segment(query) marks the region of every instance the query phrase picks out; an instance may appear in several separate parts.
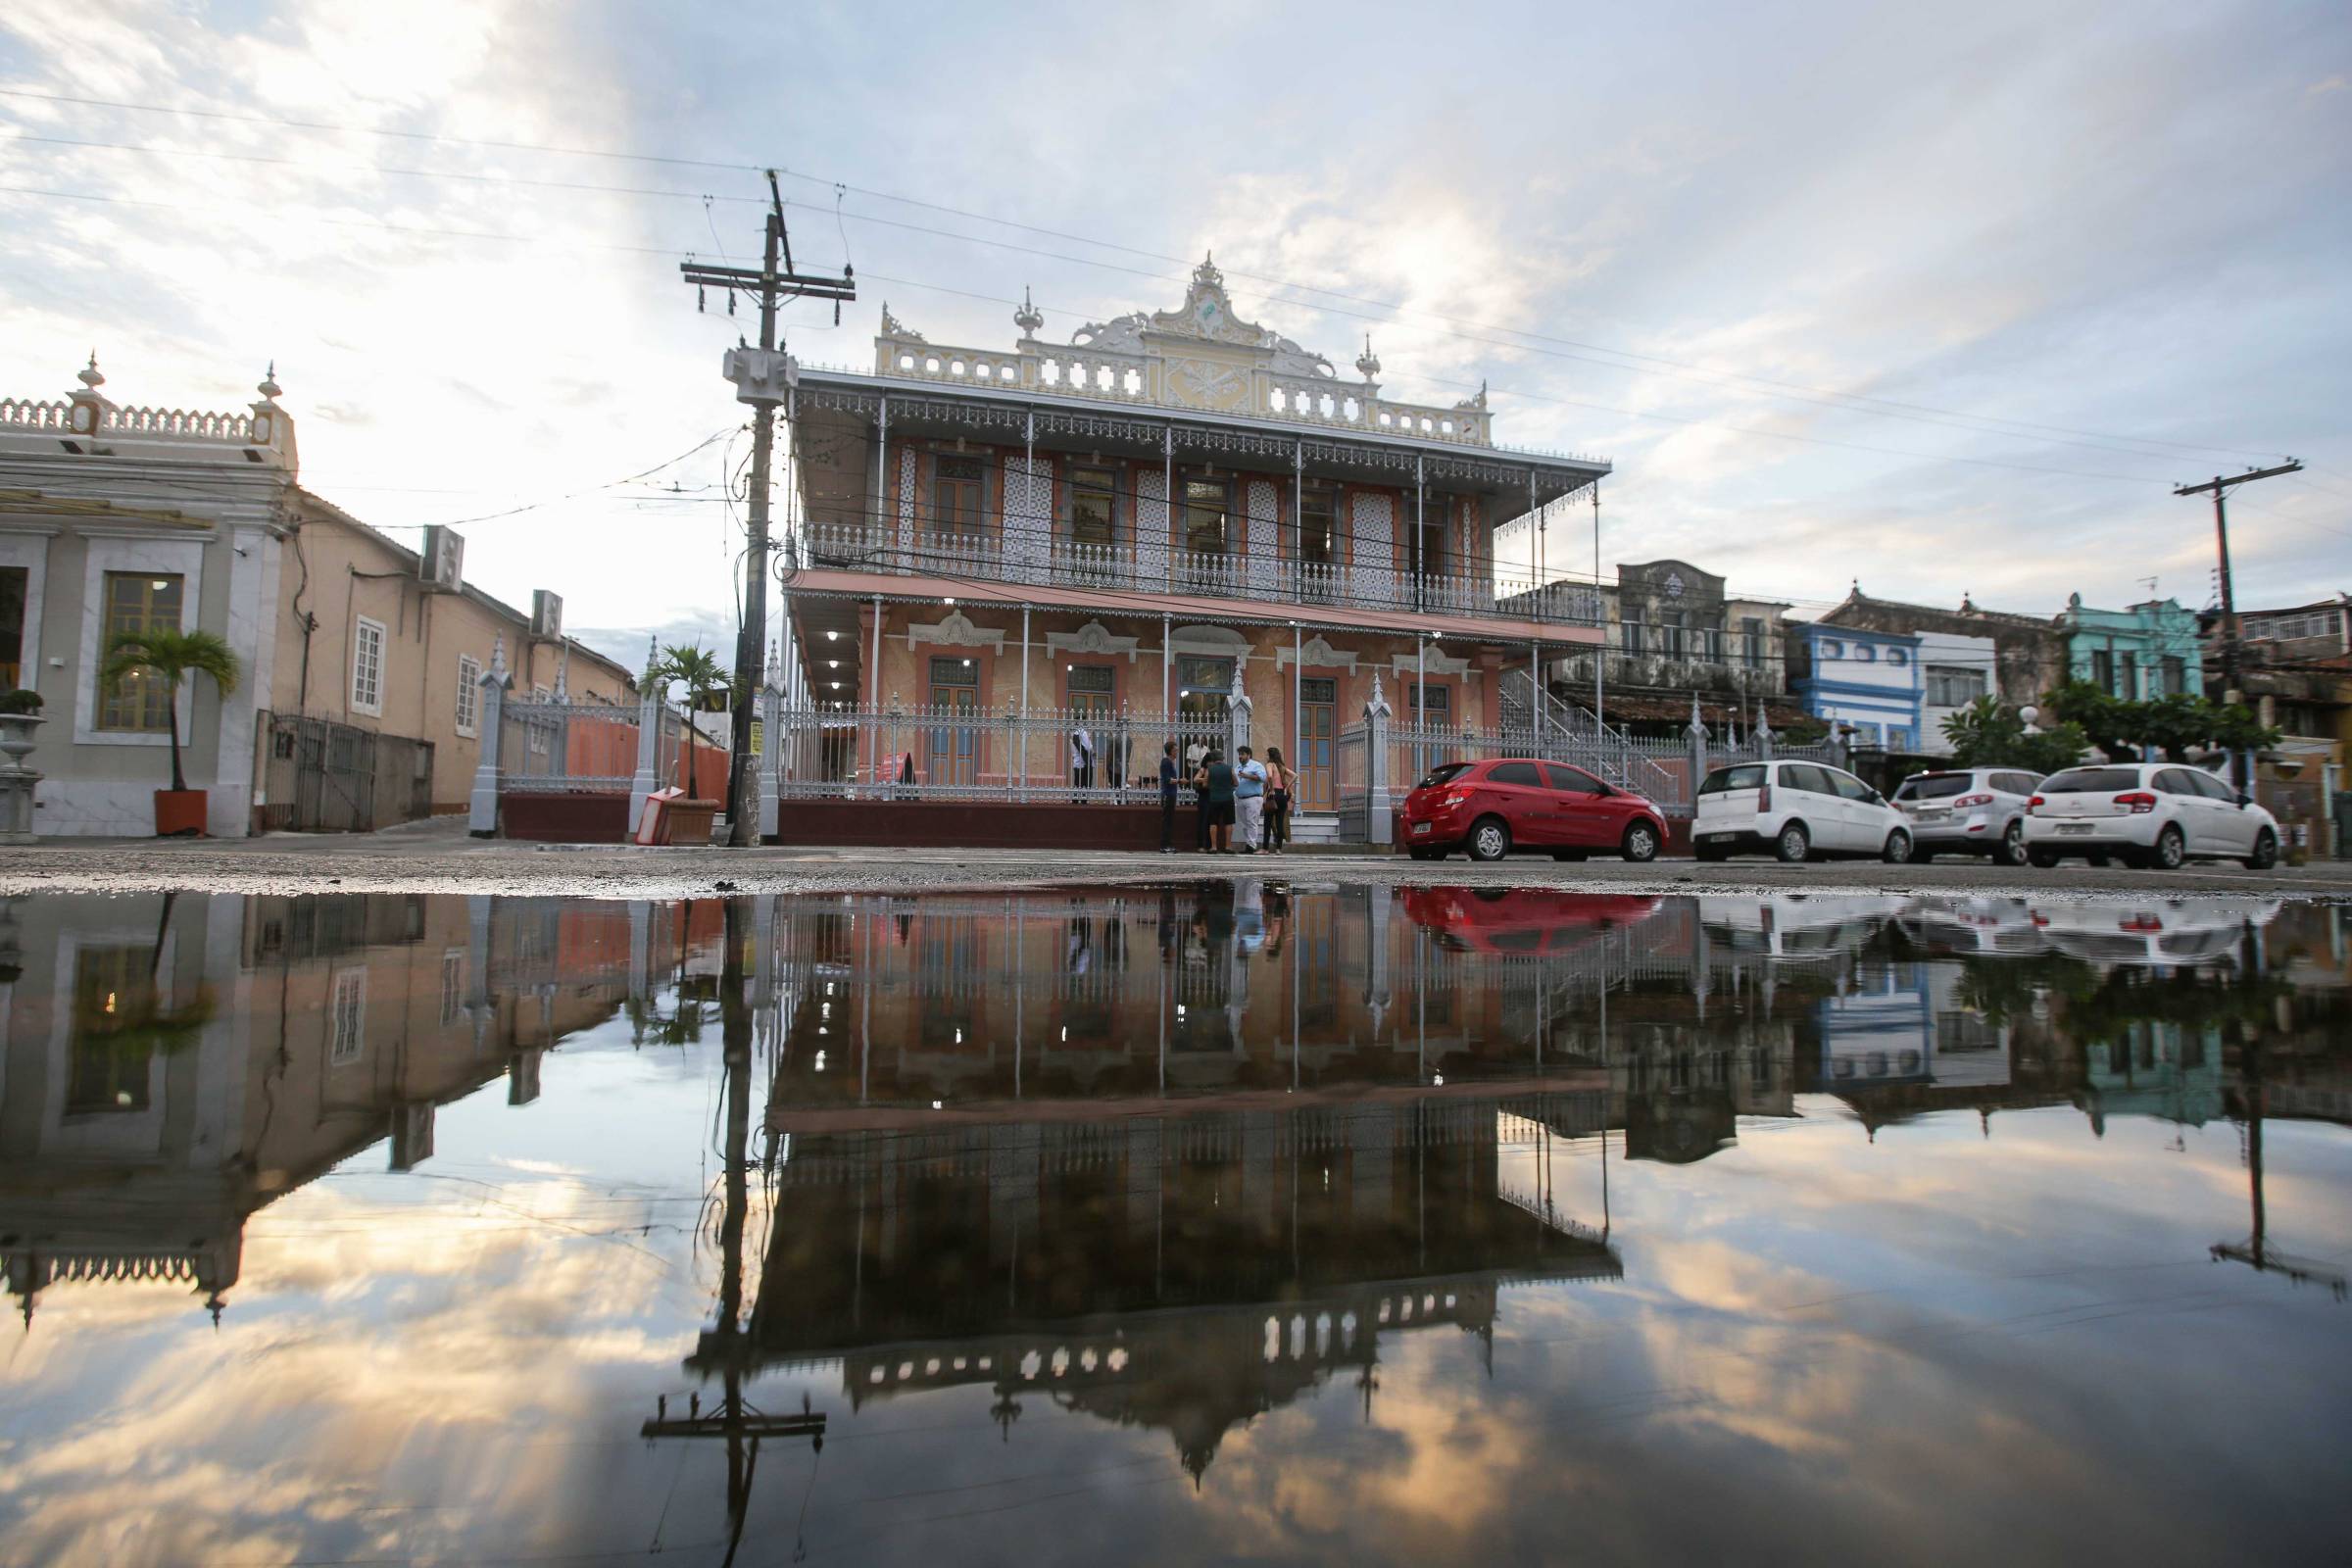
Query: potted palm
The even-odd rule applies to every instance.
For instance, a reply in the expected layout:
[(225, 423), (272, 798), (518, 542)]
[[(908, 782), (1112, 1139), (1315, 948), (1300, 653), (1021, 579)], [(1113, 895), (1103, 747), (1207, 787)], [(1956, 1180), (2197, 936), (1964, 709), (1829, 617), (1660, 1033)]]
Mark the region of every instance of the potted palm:
[(684, 687), (685, 712), (678, 783), (686, 795), (669, 803), (665, 809), (671, 844), (709, 844), (712, 821), (722, 803), (695, 795), (696, 714), (722, 710), (733, 689), (731, 679), (712, 654), (697, 645), (667, 647), (654, 673), (658, 679)]
[(101, 682), (108, 685), (137, 673), (150, 674), (165, 686), (172, 762), (172, 788), (154, 792), (157, 836), (197, 836), (205, 830), (208, 792), (188, 789), (184, 779), (176, 705), (180, 686), (190, 675), (208, 675), (223, 697), (235, 690), (240, 676), (239, 660), (223, 638), (210, 631), (159, 627), (119, 632), (111, 640), (99, 673)]

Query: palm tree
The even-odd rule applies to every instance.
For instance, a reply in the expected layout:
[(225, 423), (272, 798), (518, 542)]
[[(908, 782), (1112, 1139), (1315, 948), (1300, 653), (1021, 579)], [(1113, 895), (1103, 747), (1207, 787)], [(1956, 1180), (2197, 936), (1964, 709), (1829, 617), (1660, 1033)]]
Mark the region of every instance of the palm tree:
[(197, 673), (211, 677), (223, 697), (234, 691), (241, 675), (237, 657), (223, 637), (209, 631), (157, 627), (118, 632), (111, 638), (99, 674), (102, 685), (110, 685), (139, 671), (152, 674), (164, 683), (171, 743), (172, 790), (185, 791), (175, 701), (182, 681)]
[(681, 764), (680, 787), (692, 793), (694, 777), (692, 764), (696, 730), (694, 715), (703, 710), (709, 698), (732, 692), (732, 680), (712, 654), (696, 645), (667, 646), (653, 672), (656, 678), (685, 687), (686, 723)]

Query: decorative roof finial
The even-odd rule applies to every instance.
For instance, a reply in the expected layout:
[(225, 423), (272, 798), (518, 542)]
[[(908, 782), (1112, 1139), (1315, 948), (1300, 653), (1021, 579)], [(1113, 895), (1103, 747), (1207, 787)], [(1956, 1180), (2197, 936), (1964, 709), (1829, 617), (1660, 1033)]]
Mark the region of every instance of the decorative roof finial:
[(908, 329), (894, 315), (885, 301), (881, 311), (880, 336), (896, 337), (914, 342), (924, 342), (922, 334)]
[(76, 378), (86, 387), (93, 391), (105, 382), (106, 376), (97, 368), (94, 347), (91, 352), (85, 368), (77, 373)]
[(1194, 270), (1193, 279), (1196, 284), (1222, 288), (1223, 280), (1221, 270), (1213, 264), (1213, 251), (1204, 251), (1204, 261)]
[(273, 401), (280, 396), (282, 389), (274, 380), (274, 360), (270, 359), (263, 382), (258, 384), (257, 389), (266, 400)]
[(506, 658), (503, 631), (494, 636), (493, 656), (488, 676), (494, 680), (504, 681), (509, 673)]
[(1381, 363), (1373, 352), (1370, 334), (1366, 334), (1364, 351), (1355, 363), (1356, 368), (1367, 382), (1373, 381), (1378, 375), (1381, 369)]
[(1012, 319), (1026, 337), (1034, 338), (1044, 324), (1044, 318), (1034, 305), (1029, 287), (1025, 285), (1022, 305), (1014, 314)]
[(554, 702), (560, 705), (564, 705), (570, 702), (567, 684), (568, 656), (569, 646), (567, 641), (563, 647), (560, 655), (553, 695)]

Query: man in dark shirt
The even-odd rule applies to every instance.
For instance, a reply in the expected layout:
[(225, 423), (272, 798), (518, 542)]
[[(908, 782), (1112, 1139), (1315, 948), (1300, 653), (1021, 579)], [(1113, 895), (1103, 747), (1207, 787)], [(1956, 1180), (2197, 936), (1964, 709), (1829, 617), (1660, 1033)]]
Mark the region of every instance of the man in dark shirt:
[(1173, 854), (1172, 840), (1178, 790), (1177, 744), (1171, 740), (1165, 744), (1158, 770), (1160, 797), (1160, 854)]

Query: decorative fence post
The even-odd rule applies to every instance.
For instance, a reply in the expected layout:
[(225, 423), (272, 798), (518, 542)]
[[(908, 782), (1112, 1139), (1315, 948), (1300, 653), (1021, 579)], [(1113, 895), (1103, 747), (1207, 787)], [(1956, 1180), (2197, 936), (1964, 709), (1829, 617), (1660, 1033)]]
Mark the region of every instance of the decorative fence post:
[(756, 842), (764, 843), (778, 833), (782, 749), (782, 693), (775, 648), (771, 645), (760, 697), (763, 715)]
[(633, 842), (649, 796), (661, 787), (658, 776), (659, 753), (666, 682), (657, 675), (658, 642), (650, 638), (648, 661), (641, 682), (636, 767), (632, 778), (626, 833)]
[(1694, 811), (1699, 786), (1706, 774), (1708, 732), (1702, 720), (1698, 697), (1694, 691), (1691, 701), (1691, 714), (1688, 729), (1690, 774), (1690, 794)]
[(1228, 696), (1228, 733), (1227, 761), (1237, 767), (1240, 750), (1250, 743), (1253, 703), (1245, 691), (1243, 673), (1247, 659), (1236, 659), (1231, 689)]
[(1371, 695), (1365, 706), (1366, 839), (1372, 845), (1388, 845), (1394, 842), (1393, 825), (1389, 805), (1389, 738), (1392, 710), (1383, 693), (1379, 675), (1375, 671)]
[(1769, 723), (1768, 712), (1763, 702), (1759, 699), (1756, 721), (1752, 733), (1752, 738), (1759, 760), (1768, 761), (1772, 760), (1772, 744), (1774, 735)]
[(493, 837), (498, 831), (505, 693), (513, 686), (513, 678), (506, 665), (503, 633), (496, 636), (490, 668), (481, 675), (482, 698), (480, 709), (481, 735), (478, 766), (469, 798), (468, 830), (473, 837)]

